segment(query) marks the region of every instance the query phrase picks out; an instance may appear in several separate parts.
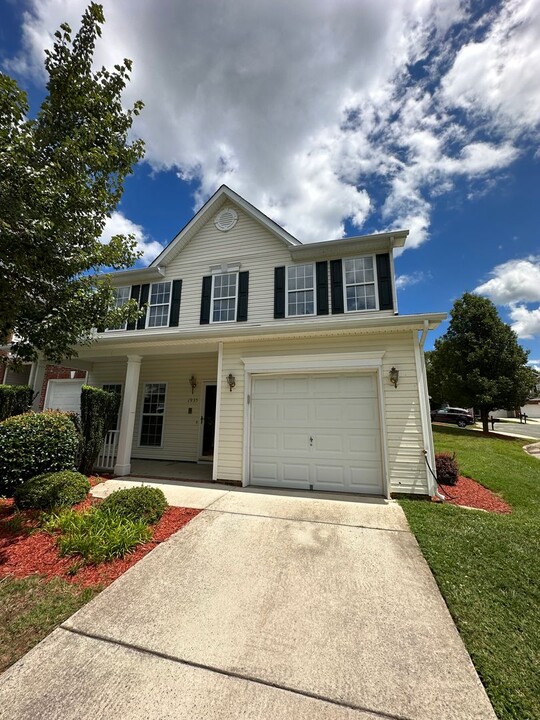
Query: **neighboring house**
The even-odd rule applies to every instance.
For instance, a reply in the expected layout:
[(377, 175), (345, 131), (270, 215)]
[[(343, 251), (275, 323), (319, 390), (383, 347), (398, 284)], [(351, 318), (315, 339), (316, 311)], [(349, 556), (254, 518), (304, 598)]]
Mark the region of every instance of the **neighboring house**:
[[(339, 491), (387, 496), (392, 492), (426, 494), (435, 490), (425, 463), (424, 450), (432, 467), (434, 461), (423, 347), (427, 331), (438, 326), (445, 314), (398, 316), (392, 250), (404, 246), (407, 230), (308, 244), (303, 244), (231, 190), (223, 185), (148, 268), (119, 272), (112, 275), (119, 305), (134, 297), (147, 310), (138, 322), (99, 333), (97, 344), (78, 348), (78, 360), (69, 363), (88, 371), (88, 383), (121, 393), (122, 405), (114, 451), (114, 473), (129, 475), (132, 458), (212, 463), (212, 480), (248, 485)], [(391, 381), (391, 370), (398, 370), (397, 388)]]
[(0, 364), (0, 384), (15, 385), (31, 385), (35, 391), (34, 409), (40, 411), (44, 409), (59, 409), (80, 412), (80, 391), (86, 377), (86, 371), (52, 364), (46, 365), (40, 381), (41, 385), (37, 387), (34, 376), (38, 364), (24, 363), (22, 367), (16, 371), (9, 365)]

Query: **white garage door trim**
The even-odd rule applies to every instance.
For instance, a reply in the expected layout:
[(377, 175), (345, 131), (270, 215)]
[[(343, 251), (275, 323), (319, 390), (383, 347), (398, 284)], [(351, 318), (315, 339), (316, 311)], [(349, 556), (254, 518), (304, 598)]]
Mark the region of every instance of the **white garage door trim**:
[(67, 386), (78, 387), (79, 389), (79, 408), (77, 412), (80, 414), (80, 391), (82, 387), (86, 382), (86, 380), (78, 378), (79, 379), (52, 379), (48, 380), (44, 404), (44, 409), (57, 409), (54, 407), (50, 407), (51, 397), (54, 393), (54, 388), (56, 388), (63, 384)]
[(251, 409), (252, 379), (254, 375), (262, 374), (267, 375), (314, 374), (366, 373), (370, 372), (376, 375), (382, 453), (381, 453), (383, 493), (387, 498), (391, 497), (388, 470), (387, 438), (384, 408), (384, 391), (382, 379), (382, 359), (385, 353), (382, 351), (366, 353), (335, 353), (331, 355), (285, 356), (248, 358), (241, 358), (245, 368), (244, 399), (244, 439), (242, 481), (243, 486), (249, 485), (251, 440)]

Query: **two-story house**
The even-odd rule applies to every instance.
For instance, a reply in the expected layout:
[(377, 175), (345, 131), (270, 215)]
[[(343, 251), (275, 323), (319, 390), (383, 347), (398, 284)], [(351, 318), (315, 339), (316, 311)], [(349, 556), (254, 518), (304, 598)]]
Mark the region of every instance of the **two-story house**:
[(429, 494), (435, 492), (424, 454), (433, 468), (434, 461), (423, 347), (426, 334), (443, 320), (444, 314), (398, 315), (393, 250), (405, 245), (406, 230), (304, 245), (226, 186), (221, 187), (148, 268), (118, 272), (113, 275), (119, 305), (134, 297), (147, 311), (136, 323), (103, 331), (94, 345), (80, 348), (75, 366), (88, 371), (88, 383), (120, 392), (122, 399), (118, 427), (114, 435), (114, 473), (128, 476), (133, 458), (211, 464), (213, 480), (249, 485), (336, 491), (388, 496), (391, 492)]

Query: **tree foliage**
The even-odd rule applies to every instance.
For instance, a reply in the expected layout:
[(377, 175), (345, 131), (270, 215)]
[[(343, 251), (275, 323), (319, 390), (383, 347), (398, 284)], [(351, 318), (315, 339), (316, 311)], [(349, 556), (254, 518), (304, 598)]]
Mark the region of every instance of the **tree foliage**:
[(92, 68), (94, 49), (104, 21), (102, 6), (92, 2), (84, 13), (79, 31), (73, 37), (70, 27), (64, 23), (56, 34), (53, 48), (46, 51), (47, 94), (35, 118), (30, 118), (27, 96), (10, 76), (0, 73), (0, 338), (9, 338), (14, 331), (13, 357), (28, 360), (35, 359), (37, 351), (56, 363), (73, 355), (74, 345), (91, 342), (94, 328), (106, 324), (112, 325), (137, 314), (132, 302), (121, 311), (110, 311), (113, 296), (108, 277), (95, 275), (103, 268), (118, 269), (131, 266), (138, 256), (133, 236), (116, 235), (107, 243), (100, 242), (105, 223), (121, 199), (125, 179), (145, 152), (142, 139), (128, 140), (133, 118), (144, 106), (139, 100), (129, 109), (123, 109), (121, 95), (130, 78), (131, 60), (125, 59), (111, 71), (103, 67), (96, 71)]
[(488, 299), (466, 292), (461, 299), (456, 301), (451, 312), (451, 320), (447, 332), (435, 342), (435, 349), (428, 358), (428, 383), (432, 382), (434, 396), (459, 406), (473, 407), (480, 412), (485, 432), (488, 432), (488, 419), (490, 411), (500, 408), (511, 409), (524, 404), (535, 381), (535, 373), (527, 364), (528, 352), (519, 345), (515, 332), (501, 320), (493, 303)]

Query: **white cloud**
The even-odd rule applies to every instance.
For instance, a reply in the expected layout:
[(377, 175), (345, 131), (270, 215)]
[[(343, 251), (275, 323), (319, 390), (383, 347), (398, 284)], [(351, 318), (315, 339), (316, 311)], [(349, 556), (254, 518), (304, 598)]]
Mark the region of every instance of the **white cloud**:
[[(346, 0), (279, 0), (255, 2), (244, 0), (169, 3), (164, 0), (104, 0), (106, 23), (95, 59), (109, 67), (126, 56), (135, 61), (126, 101), (142, 98), (147, 105), (135, 128), (147, 142), (147, 159), (155, 169), (175, 169), (182, 177), (199, 183), (193, 206), (198, 207), (223, 181), (304, 241), (341, 237), (348, 219), (359, 233), (368, 217), (376, 217), (381, 229), (409, 227), (408, 247), (417, 247), (429, 237), (432, 198), (451, 189), (456, 179), (493, 178), (524, 151), (524, 141), (538, 126), (540, 95), (540, 2), (510, 0), (484, 18), (484, 39), (473, 39), (467, 3), (456, 0), (365, 0), (360, 4)], [(43, 49), (64, 19), (76, 27), (88, 0), (30, 0), (23, 27), (24, 53), (10, 62), (10, 69), (40, 78)], [(424, 81), (412, 78), (406, 69), (417, 62), (427, 62)], [(456, 42), (445, 34), (461, 21), (463, 26)]]
[(142, 226), (133, 222), (118, 211), (112, 213), (111, 217), (107, 219), (103, 233), (100, 239), (104, 243), (109, 242), (112, 237), (119, 234), (127, 235), (132, 233), (137, 243), (137, 250), (143, 253), (140, 259), (144, 264), (148, 264), (154, 260), (163, 248), (159, 242), (152, 240), (146, 235)]
[(521, 302), (540, 302), (540, 258), (530, 257), (526, 259), (512, 260), (497, 266), (491, 271), (491, 279), (475, 288), (476, 293), (487, 296), (497, 304), (503, 305)]
[(403, 274), (396, 277), (396, 287), (399, 289), (403, 289), (410, 286), (423, 282), (429, 277), (426, 273), (420, 271), (409, 274)]
[(510, 315), (512, 322), (512, 327), (519, 337), (523, 339), (531, 339), (536, 336), (540, 336), (540, 307), (535, 309), (529, 310), (525, 305), (515, 305), (510, 308)]

